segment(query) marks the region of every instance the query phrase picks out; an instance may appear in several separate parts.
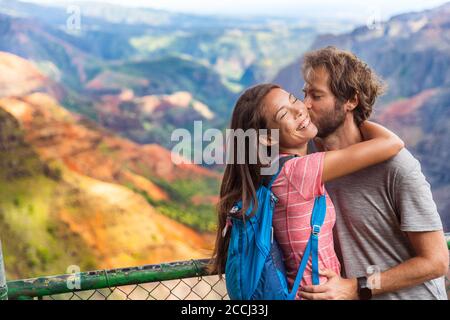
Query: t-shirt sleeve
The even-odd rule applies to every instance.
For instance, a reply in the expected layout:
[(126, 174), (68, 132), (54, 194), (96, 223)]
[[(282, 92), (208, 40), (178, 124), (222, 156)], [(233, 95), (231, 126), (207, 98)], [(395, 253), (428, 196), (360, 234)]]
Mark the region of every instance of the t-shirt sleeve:
[(318, 152), (312, 154), (300, 157), (297, 157), (287, 162), (285, 166), (285, 173), (288, 180), (305, 199), (309, 200), (319, 195), (323, 195), (325, 191), (324, 185), (322, 181), (323, 164), (325, 152)]
[(414, 165), (407, 170), (400, 171), (396, 177), (395, 190), (395, 203), (400, 216), (400, 227), (403, 232), (421, 232), (442, 230), (443, 226), (435, 203), (432, 196), (430, 184), (427, 181), (421, 170), (420, 163), (415, 159)]

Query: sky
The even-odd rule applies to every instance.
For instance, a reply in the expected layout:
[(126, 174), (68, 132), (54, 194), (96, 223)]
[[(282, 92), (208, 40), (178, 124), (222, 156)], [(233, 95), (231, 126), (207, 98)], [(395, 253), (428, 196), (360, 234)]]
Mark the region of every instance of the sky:
[[(376, 14), (381, 20), (385, 20), (396, 14), (412, 11), (419, 11), (425, 9), (432, 8), (449, 1), (437, 0), (371, 0), (369, 4), (368, 1), (354, 0), (277, 0), (229, 0), (225, 1), (209, 0), (160, 0), (156, 1), (148, 0), (96, 0), (96, 2), (108, 3), (134, 7), (146, 7), (171, 11), (180, 12), (201, 14), (244, 15), (265, 15), (285, 17), (296, 17), (303, 16), (319, 18), (326, 18), (330, 17), (337, 18), (366, 19), (367, 15)], [(69, 4), (76, 2), (93, 2), (86, 0), (25, 0), (29, 2)]]

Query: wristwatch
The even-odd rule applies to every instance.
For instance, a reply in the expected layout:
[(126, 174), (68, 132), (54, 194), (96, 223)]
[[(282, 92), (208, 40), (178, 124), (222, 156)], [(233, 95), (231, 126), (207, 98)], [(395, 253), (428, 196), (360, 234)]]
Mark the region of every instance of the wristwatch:
[(370, 300), (372, 297), (372, 291), (370, 287), (368, 285), (368, 280), (366, 276), (362, 276), (364, 277), (358, 277), (357, 279), (358, 291), (358, 295), (360, 300)]

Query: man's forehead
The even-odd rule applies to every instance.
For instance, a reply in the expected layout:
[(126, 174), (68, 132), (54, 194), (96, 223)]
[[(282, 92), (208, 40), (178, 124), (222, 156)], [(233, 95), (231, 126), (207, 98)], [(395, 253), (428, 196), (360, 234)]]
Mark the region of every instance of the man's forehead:
[(305, 80), (304, 89), (307, 90), (321, 90), (328, 88), (328, 81), (329, 77), (328, 73), (325, 68), (321, 67), (319, 67), (314, 69), (312, 68), (311, 67), (305, 75)]
[(326, 82), (322, 84), (320, 83), (313, 83), (305, 82), (304, 87), (303, 85), (303, 90), (306, 91), (326, 91), (326, 89), (328, 89), (327, 83)]

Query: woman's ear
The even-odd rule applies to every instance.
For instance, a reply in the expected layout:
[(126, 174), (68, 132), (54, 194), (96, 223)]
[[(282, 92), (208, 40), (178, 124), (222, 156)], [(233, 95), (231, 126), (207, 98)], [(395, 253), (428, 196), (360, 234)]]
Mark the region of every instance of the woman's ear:
[(260, 135), (259, 137), (259, 141), (262, 145), (267, 146), (271, 145), (270, 144), (270, 137), (266, 135)]
[(278, 142), (277, 140), (268, 135), (259, 135), (259, 142), (263, 145), (267, 147), (268, 146), (272, 146), (277, 144)]

